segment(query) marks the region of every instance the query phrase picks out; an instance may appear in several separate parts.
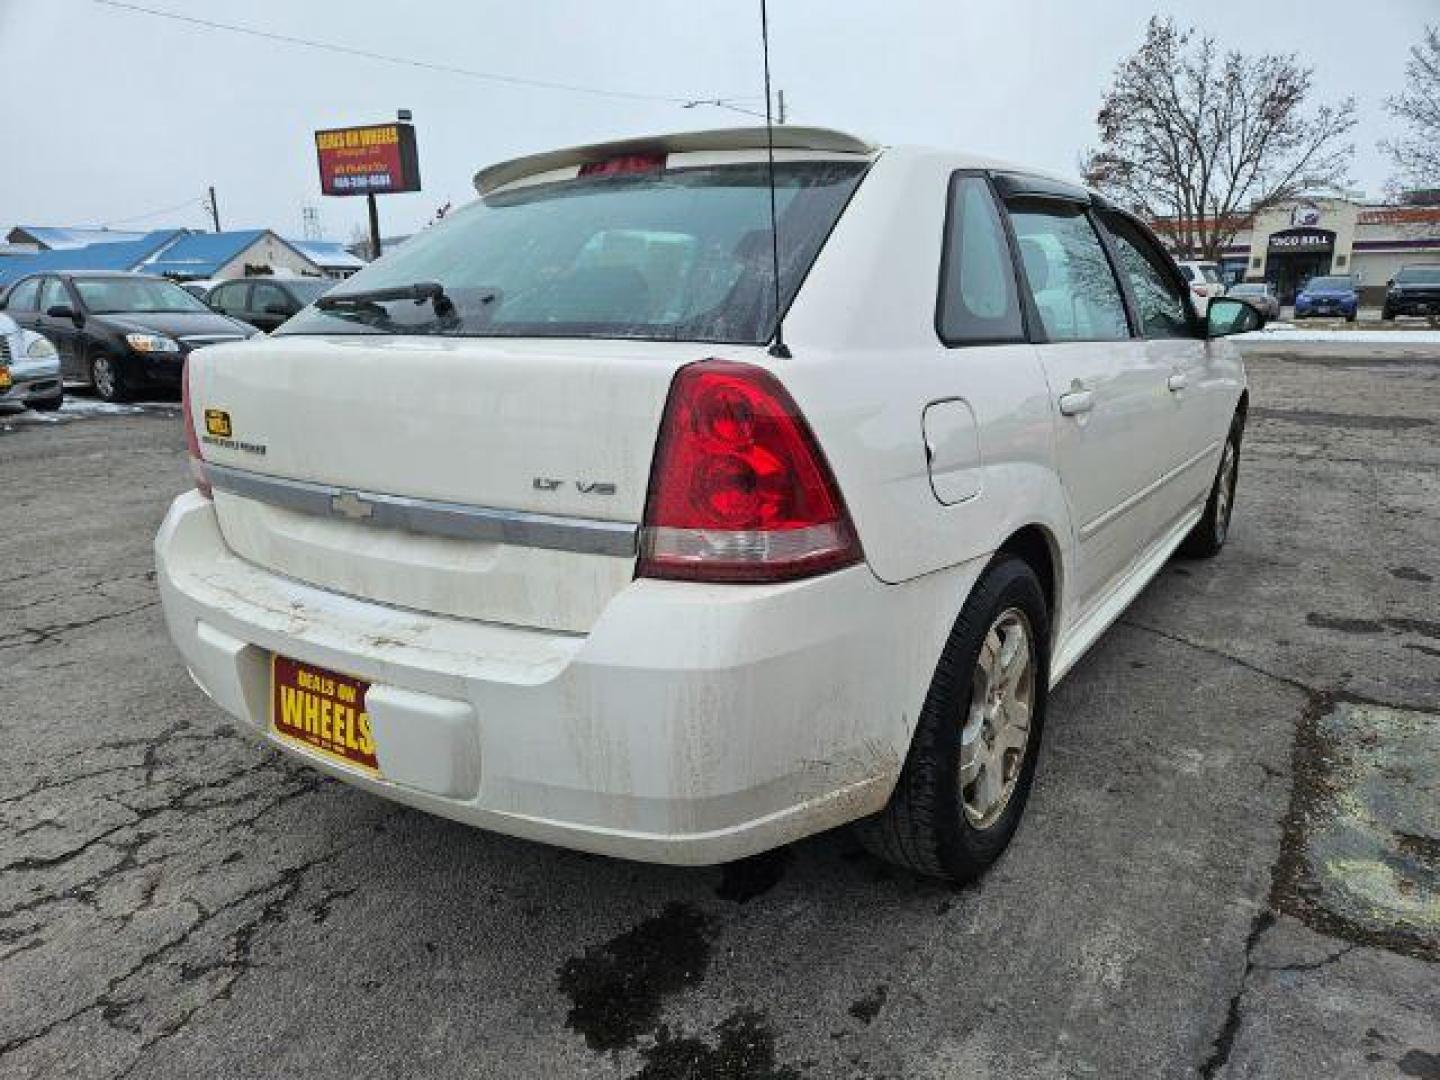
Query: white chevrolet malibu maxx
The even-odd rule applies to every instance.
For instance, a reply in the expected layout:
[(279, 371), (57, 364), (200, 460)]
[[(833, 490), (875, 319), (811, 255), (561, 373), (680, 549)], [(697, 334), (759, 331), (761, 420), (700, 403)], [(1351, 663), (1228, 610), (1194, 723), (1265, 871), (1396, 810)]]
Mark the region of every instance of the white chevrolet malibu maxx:
[(476, 175), (479, 200), (355, 276), (265, 340), (207, 348), (190, 359), (184, 409), (196, 488), (175, 501), (155, 544), (168, 626), (197, 684), (258, 737), (362, 789), (482, 828), (617, 856), (686, 864), (730, 861), (854, 819), (876, 852), (926, 873), (965, 880), (992, 863), (1014, 832), (1031, 786), (1049, 691), (1175, 551), (1213, 555), (1226, 538), (1248, 397), (1241, 361), (1222, 335), (1260, 324), (1252, 307), (1218, 297), (1202, 322), (1176, 266), (1142, 223), (1094, 194), (1026, 170), (942, 151), (880, 148), (835, 131), (789, 127), (774, 131), (775, 250), (764, 129), (702, 132), (557, 151), (496, 165)]

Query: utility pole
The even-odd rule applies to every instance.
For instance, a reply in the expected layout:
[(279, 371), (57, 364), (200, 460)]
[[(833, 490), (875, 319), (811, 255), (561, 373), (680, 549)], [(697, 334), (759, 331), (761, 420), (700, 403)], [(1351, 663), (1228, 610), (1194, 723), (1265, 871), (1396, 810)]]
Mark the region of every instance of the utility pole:
[(215, 188), (212, 184), (208, 189), (208, 208), (211, 214), (214, 230), (214, 232), (219, 233), (221, 229), (216, 198)]
[(784, 125), (786, 121), (786, 115), (785, 96), (783, 88), (777, 91), (778, 98), (777, 121), (778, 125)]
[(372, 260), (378, 260), (381, 255), (381, 239), (376, 199), (374, 193), (367, 193), (367, 203), (370, 237), (371, 256)]

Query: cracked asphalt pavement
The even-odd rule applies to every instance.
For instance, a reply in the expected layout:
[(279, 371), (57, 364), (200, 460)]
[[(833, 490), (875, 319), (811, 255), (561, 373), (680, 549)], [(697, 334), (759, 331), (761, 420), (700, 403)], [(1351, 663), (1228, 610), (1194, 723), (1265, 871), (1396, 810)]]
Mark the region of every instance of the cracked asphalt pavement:
[(1056, 692), (1031, 810), (1010, 852), (981, 884), (960, 891), (895, 872), (861, 854), (843, 830), (726, 869), (674, 869), (619, 862), (484, 834), (385, 803), (324, 778), (243, 737), (189, 682), (165, 634), (151, 578), (151, 539), (168, 502), (185, 484), (182, 435), (173, 407), (0, 429), (0, 1077), (514, 1077), (767, 1078), (1440, 1076), (1440, 375), (1440, 356), (1391, 360), (1293, 355), (1251, 358), (1253, 404), (1231, 545), (1214, 562), (1173, 562)]

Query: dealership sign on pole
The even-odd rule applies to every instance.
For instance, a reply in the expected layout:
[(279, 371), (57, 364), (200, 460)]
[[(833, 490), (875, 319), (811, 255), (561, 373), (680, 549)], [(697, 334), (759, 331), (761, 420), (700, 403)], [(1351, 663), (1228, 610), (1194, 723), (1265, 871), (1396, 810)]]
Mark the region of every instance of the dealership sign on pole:
[(315, 131), (315, 139), (322, 194), (336, 196), (367, 196), (373, 256), (378, 257), (380, 247), (376, 195), (419, 191), (421, 187), (415, 133), (408, 110), (401, 110), (397, 121), (392, 123)]

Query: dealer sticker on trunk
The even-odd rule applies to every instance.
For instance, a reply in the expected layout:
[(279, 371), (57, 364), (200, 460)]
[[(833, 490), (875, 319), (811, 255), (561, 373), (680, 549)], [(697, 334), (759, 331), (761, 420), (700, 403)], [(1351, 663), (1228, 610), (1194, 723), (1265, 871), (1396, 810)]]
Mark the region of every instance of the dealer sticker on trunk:
[(369, 684), (351, 677), (277, 655), (271, 655), (271, 722), (273, 728), (281, 737), (329, 757), (378, 774), (378, 766), (368, 717), (364, 703)]

